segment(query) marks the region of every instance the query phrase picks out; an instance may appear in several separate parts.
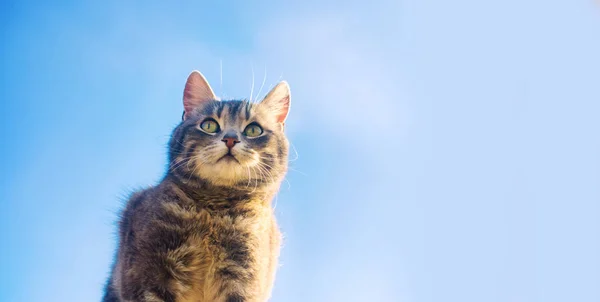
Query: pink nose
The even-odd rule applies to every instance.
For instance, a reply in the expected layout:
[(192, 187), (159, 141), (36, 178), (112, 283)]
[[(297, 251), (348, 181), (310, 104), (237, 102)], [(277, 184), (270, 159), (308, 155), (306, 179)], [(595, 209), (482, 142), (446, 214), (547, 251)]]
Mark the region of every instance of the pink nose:
[(230, 137), (226, 137), (222, 139), (223, 143), (224, 141), (226, 145), (229, 149), (233, 148), (233, 147), (235, 144), (241, 142), (234, 138)]

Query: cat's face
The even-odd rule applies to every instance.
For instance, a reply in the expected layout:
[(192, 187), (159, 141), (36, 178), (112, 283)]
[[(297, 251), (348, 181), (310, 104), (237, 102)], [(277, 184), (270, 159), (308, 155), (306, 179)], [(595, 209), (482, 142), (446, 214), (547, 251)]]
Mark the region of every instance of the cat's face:
[(184, 94), (184, 120), (174, 131), (170, 144), (170, 172), (185, 181), (201, 180), (220, 186), (232, 186), (242, 189), (254, 190), (270, 185), (279, 183), (287, 170), (288, 143), (283, 131), (283, 125), (289, 109), (290, 93), (286, 82), (278, 84), (259, 104), (236, 100), (226, 101), (219, 101), (201, 75), (195, 72), (190, 75)]

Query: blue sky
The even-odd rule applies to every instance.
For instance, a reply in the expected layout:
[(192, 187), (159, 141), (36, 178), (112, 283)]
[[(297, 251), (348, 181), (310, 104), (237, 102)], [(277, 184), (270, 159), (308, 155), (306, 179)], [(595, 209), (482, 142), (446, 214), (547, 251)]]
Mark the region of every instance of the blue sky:
[(546, 1), (405, 0), (399, 1), (330, 1), (202, 3), (198, 1), (167, 2), (1, 1), (0, 135), (3, 143), (0, 153), (0, 301), (99, 301), (115, 248), (115, 220), (125, 196), (134, 189), (154, 184), (163, 176), (168, 135), (181, 118), (183, 82), (192, 69), (201, 70), (222, 97), (249, 97), (254, 69), (257, 90), (267, 69), (266, 88), (285, 78), (292, 87), (292, 107), (286, 131), (298, 154), (276, 201), (276, 212), (286, 239), (272, 301), (310, 301), (505, 302), (600, 301), (600, 28), (600, 5), (592, 0)]

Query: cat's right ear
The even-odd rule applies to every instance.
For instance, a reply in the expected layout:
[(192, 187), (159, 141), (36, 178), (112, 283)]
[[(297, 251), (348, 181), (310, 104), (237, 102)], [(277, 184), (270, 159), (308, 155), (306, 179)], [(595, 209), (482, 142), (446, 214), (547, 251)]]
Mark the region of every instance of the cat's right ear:
[(218, 100), (210, 86), (204, 76), (200, 72), (195, 70), (189, 75), (185, 86), (183, 100), (184, 109), (183, 120), (187, 119), (190, 115), (193, 110), (203, 104), (203, 103), (215, 100)]

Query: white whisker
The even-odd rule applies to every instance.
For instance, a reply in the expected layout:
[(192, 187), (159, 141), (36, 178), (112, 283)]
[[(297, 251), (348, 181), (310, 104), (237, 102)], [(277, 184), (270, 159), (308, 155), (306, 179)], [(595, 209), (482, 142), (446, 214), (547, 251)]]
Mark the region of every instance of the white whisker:
[(220, 93), (222, 97), (223, 95), (223, 68), (222, 59), (220, 59)]
[(266, 81), (267, 75), (266, 64), (264, 70), (264, 75), (262, 83), (256, 97), (256, 101), (259, 101), (260, 93), (261, 93), (263, 88)]
[[(289, 189), (291, 188), (291, 184), (288, 179), (287, 181), (287, 176), (284, 176), (284, 178), (282, 180), (287, 182), (288, 186), (288, 190)], [(273, 169), (273, 167), (269, 165), (264, 162), (260, 161), (259, 164), (263, 165), (271, 169)], [(296, 172), (297, 172), (304, 174), (302, 172), (296, 170)], [(261, 160), (263, 160), (266, 158), (262, 157), (261, 156)], [(288, 167), (288, 169), (292, 169), (290, 168)], [(272, 179), (274, 182), (273, 178)], [(306, 175), (305, 173), (304, 175)]]
[(247, 185), (248, 189), (250, 187), (251, 179), (250, 171), (250, 167), (246, 166), (246, 167), (248, 174), (248, 181)]
[(295, 169), (288, 166), (288, 169), (295, 172), (302, 174), (303, 176), (307, 176), (309, 175), (301, 171)]
[(254, 176), (255, 181), (255, 185), (253, 191), (250, 193), (254, 193), (256, 190), (258, 186), (258, 174), (255, 168), (256, 167), (253, 167), (253, 171), (255, 174), (255, 178)]
[(187, 157), (171, 165), (169, 169), (172, 171), (174, 171), (180, 167), (184, 164), (186, 164), (190, 159), (191, 161), (191, 157)]
[(254, 91), (255, 79), (254, 68), (252, 63), (251, 62), (252, 79), (252, 83), (250, 95), (250, 102), (252, 102), (253, 93)]
[(292, 189), (291, 188), (291, 183), (290, 183), (288, 179), (287, 181), (287, 177), (284, 177), (283, 179), (288, 185), (288, 190)]
[(297, 150), (294, 145), (290, 142), (290, 145), (293, 149), (295, 154), (295, 158), (293, 159), (288, 159), (289, 162), (292, 162), (297, 160), (299, 156), (298, 152), (297, 151)]
[(278, 193), (276, 193), (274, 197), (275, 199), (274, 205), (273, 206), (273, 210), (275, 210), (277, 206), (278, 202)]
[[(190, 173), (188, 178), (188, 182), (191, 181), (191, 176), (195, 174), (197, 167), (198, 169), (199, 164), (197, 163), (196, 163), (193, 168), (193, 169)], [(192, 158), (195, 160), (200, 159), (201, 162), (202, 160), (196, 155), (195, 154)], [(190, 162), (192, 161), (191, 159)], [(189, 169), (189, 166), (188, 167)]]
[(273, 183), (275, 182), (273, 176), (267, 168), (264, 163), (260, 162), (257, 165), (257, 166), (261, 172), (262, 179), (265, 180), (264, 178), (265, 176), (269, 176), (271, 180), (272, 184)]

